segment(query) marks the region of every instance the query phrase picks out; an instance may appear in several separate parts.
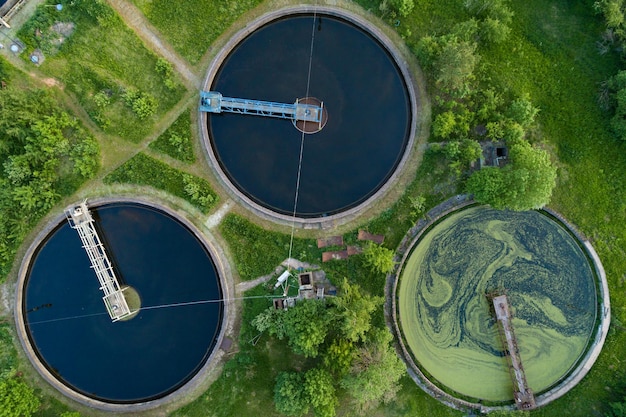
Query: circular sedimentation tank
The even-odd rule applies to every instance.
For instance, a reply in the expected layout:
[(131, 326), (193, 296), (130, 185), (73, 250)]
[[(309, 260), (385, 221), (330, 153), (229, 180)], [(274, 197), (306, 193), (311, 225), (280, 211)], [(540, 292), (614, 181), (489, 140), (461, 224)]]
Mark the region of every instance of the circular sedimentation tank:
[[(359, 208), (374, 200), (402, 165), (412, 144), (415, 131), (416, 94), (405, 63), (399, 64), (392, 42), (363, 19), (338, 9), (318, 7), (314, 14), (312, 9), (288, 9), (275, 12), (252, 23), (232, 40), (211, 66), (203, 89), (220, 92), (223, 96), (286, 103), (302, 99), (323, 103), (324, 114), (319, 128), (275, 118), (225, 113), (202, 113), (200, 120), (205, 146), (211, 165), (231, 193), (258, 213), (264, 213), (275, 219), (290, 220), (294, 214), (296, 219), (329, 219)], [(298, 187), (297, 206), (294, 213), (295, 188)]]
[(556, 219), (540, 211), (513, 212), (473, 206), (453, 212), (431, 226), (414, 243), (402, 267), (396, 289), (396, 315), (404, 350), (427, 380), (454, 397), (477, 403), (505, 404), (513, 402), (513, 385), (498, 328), (487, 294), (497, 291), (506, 293), (513, 314), (512, 323), (527, 381), (536, 396), (556, 387), (577, 367), (588, 350), (594, 333), (599, 305), (594, 268), (578, 240)]
[(90, 207), (98, 233), (116, 273), (133, 314), (117, 322), (111, 320), (102, 299), (104, 295), (76, 230), (72, 229), (63, 216), (59, 218), (50, 226), (46, 235), (32, 246), (22, 268), (18, 292), (18, 325), (28, 355), (42, 376), (62, 392), (79, 401), (100, 408), (121, 411), (124, 405), (146, 405), (150, 408), (186, 385), (206, 368), (223, 334), (224, 309), (222, 285), (210, 248), (188, 222), (161, 207), (136, 203), (119, 202)]

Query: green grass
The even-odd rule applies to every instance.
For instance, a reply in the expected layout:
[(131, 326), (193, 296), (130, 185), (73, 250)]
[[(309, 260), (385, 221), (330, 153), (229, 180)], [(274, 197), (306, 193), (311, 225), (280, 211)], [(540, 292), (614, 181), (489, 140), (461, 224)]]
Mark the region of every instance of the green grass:
[(221, 34), (239, 17), (244, 13), (262, 2), (258, 0), (188, 0), (182, 1), (154, 0), (131, 0), (140, 9), (152, 24), (162, 33), (165, 38), (179, 53), (192, 64), (197, 64), (215, 39)]
[[(277, 232), (268, 231), (235, 214), (229, 214), (224, 219), (219, 227), (221, 233), (228, 242), (239, 274), (242, 280), (250, 280), (271, 273), (283, 261), (289, 257), (290, 236)], [(294, 243), (291, 256), (305, 262), (320, 264), (321, 260), (321, 252), (317, 247), (314, 240), (294, 239)]]
[(150, 143), (149, 147), (155, 150), (168, 155), (174, 158), (187, 163), (192, 163), (197, 161), (193, 150), (191, 128), (191, 112), (187, 108), (167, 130), (154, 141)]
[(186, 200), (204, 213), (208, 213), (217, 203), (218, 197), (206, 180), (175, 169), (164, 163), (143, 153), (139, 153), (104, 178), (104, 182), (108, 184), (117, 183), (126, 183), (149, 186), (159, 189)]
[(18, 363), (16, 350), (13, 341), (13, 333), (7, 319), (0, 321), (0, 380), (10, 377), (16, 372)]
[[(24, 58), (35, 48), (43, 49), (46, 59), (40, 67), (41, 71), (62, 81), (66, 88), (74, 94), (91, 118), (104, 132), (137, 142), (150, 132), (156, 122), (181, 99), (185, 89), (178, 80), (171, 88), (166, 87), (164, 75), (156, 70), (157, 56), (145, 47), (141, 41), (110, 8), (101, 2), (97, 18), (91, 16), (83, 1), (75, 5), (67, 4), (60, 13), (53, 7), (40, 6), (35, 14), (19, 31), (18, 35), (27, 46)], [(124, 100), (124, 94), (128, 91), (136, 91), (157, 101), (153, 113), (143, 117), (137, 114)], [(74, 23), (74, 31), (58, 46), (48, 40), (60, 36), (50, 28), (56, 21)]]

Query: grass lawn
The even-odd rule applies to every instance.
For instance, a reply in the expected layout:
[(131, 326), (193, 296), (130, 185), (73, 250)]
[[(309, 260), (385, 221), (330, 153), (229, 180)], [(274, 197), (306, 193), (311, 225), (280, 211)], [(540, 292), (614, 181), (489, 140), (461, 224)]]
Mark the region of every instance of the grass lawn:
[(170, 156), (181, 161), (188, 163), (196, 162), (196, 158), (193, 150), (191, 128), (191, 113), (187, 108), (169, 128), (154, 141), (149, 144), (150, 148)]
[[(166, 88), (165, 75), (157, 70), (157, 56), (145, 47), (141, 41), (105, 3), (97, 2), (101, 7), (94, 12), (82, 2), (75, 6), (67, 5), (60, 13), (53, 7), (40, 6), (35, 14), (17, 33), (27, 46), (24, 58), (35, 48), (40, 48), (47, 57), (40, 67), (41, 71), (60, 80), (68, 90), (72, 92), (89, 115), (104, 132), (136, 142), (144, 138), (159, 119), (181, 99), (185, 89), (177, 79)], [(54, 26), (57, 22), (63, 22), (65, 26)], [(64, 39), (61, 44), (57, 39)]]
[(192, 64), (198, 63), (213, 41), (233, 23), (243, 13), (261, 3), (261, 0), (189, 0), (172, 2), (167, 0), (131, 0), (141, 10), (148, 19), (163, 35), (168, 42), (186, 59)]
[(143, 153), (139, 153), (104, 178), (104, 182), (108, 184), (117, 183), (125, 183), (150, 186), (159, 189), (186, 200), (197, 208), (203, 213), (208, 213), (217, 203), (218, 197), (206, 180), (178, 170), (162, 162)]

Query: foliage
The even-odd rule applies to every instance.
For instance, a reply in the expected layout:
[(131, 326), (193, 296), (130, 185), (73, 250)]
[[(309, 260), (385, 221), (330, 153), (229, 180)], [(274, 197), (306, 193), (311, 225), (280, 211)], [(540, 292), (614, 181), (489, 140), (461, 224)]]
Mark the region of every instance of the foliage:
[(324, 367), (330, 371), (334, 375), (338, 377), (342, 377), (348, 373), (353, 362), (357, 354), (356, 346), (350, 341), (343, 339), (334, 339), (324, 354), (323, 361)]
[(622, 0), (596, 0), (593, 5), (595, 12), (604, 16), (607, 29), (606, 35), (603, 40), (607, 49), (615, 44), (615, 39), (619, 40), (619, 43), (622, 50), (621, 53), (624, 53), (623, 49), (626, 41), (626, 27), (625, 23), (626, 13), (626, 3)]
[(462, 92), (468, 79), (472, 76), (479, 59), (476, 53), (477, 45), (467, 41), (452, 38), (453, 40), (444, 44), (439, 55), (436, 60), (437, 82), (445, 90)]
[(511, 9), (507, 6), (505, 0), (466, 0), (464, 3), (470, 13), (481, 20), (480, 38), (488, 43), (499, 43), (506, 40), (510, 32), (510, 24), (512, 23), (513, 13)]
[(312, 407), (316, 417), (332, 417), (336, 415), (335, 409), (338, 403), (335, 391), (334, 381), (330, 373), (322, 369), (314, 368), (306, 372), (305, 377), (305, 391)]
[(159, 57), (155, 65), (155, 69), (157, 73), (161, 74), (164, 80), (164, 85), (170, 90), (176, 89), (177, 85), (172, 64), (164, 58)]
[(411, 209), (411, 217), (414, 222), (421, 217), (425, 211), (426, 207), (426, 197), (423, 195), (419, 195), (415, 196), (409, 196), (410, 203)]
[[(150, 132), (156, 121), (181, 99), (184, 91), (177, 74), (171, 74), (174, 85), (164, 82), (164, 75), (157, 70), (158, 57), (144, 46), (142, 41), (132, 32), (103, 0), (74, 0), (60, 11), (50, 5), (58, 3), (49, 1), (39, 6), (31, 18), (22, 26), (17, 35), (26, 45), (26, 54), (37, 48), (43, 49), (46, 59), (39, 69), (47, 76), (54, 77), (63, 83), (65, 89), (74, 94), (91, 119), (105, 132), (137, 142)], [(74, 25), (73, 33), (61, 36), (53, 26), (56, 21)]]
[(294, 353), (308, 357), (317, 357), (319, 353), (319, 347), (324, 341), (328, 332), (328, 328), (331, 318), (323, 301), (317, 300), (302, 300), (293, 307), (286, 310), (275, 310), (272, 306), (260, 314), (251, 323), (261, 332), (268, 330), (269, 334), (275, 336), (279, 339), (287, 338), (288, 342)]
[(333, 318), (336, 323), (336, 328), (346, 340), (353, 343), (357, 342), (364, 341), (371, 326), (371, 315), (376, 309), (382, 305), (383, 301), (382, 297), (374, 297), (363, 293), (359, 286), (351, 284), (344, 278), (341, 288), (341, 296), (332, 299), (333, 309)]
[(0, 381), (0, 417), (13, 417), (17, 416), (28, 417), (38, 410), (40, 405), (40, 401), (31, 388), (24, 382), (17, 377), (12, 377)]
[(289, 416), (301, 416), (308, 413), (309, 409), (309, 399), (306, 394), (306, 389), (304, 384), (305, 379), (303, 374), (296, 372), (283, 372), (278, 375), (274, 389), (274, 403), (277, 410), (282, 414)]
[(539, 109), (533, 106), (533, 105), (527, 96), (516, 99), (510, 103), (506, 116), (507, 115), (513, 122), (518, 124), (524, 128), (531, 126), (534, 122), (535, 118), (539, 112)]
[(326, 309), (326, 305), (323, 301), (315, 300), (303, 300), (294, 307), (284, 311), (285, 317), (284, 321), (285, 331), (285, 335), (288, 339), (289, 345), (296, 354), (300, 354), (306, 357), (318, 357), (320, 345), (324, 342), (329, 329), (328, 326), (330, 321), (330, 317)]
[(154, 141), (149, 144), (150, 148), (166, 154), (183, 162), (192, 163), (196, 160), (194, 153), (191, 139), (192, 137), (190, 123), (191, 114), (189, 109), (186, 109), (169, 128)]
[(186, 200), (199, 209), (202, 213), (207, 213), (214, 207), (218, 200), (218, 196), (211, 188), (209, 183), (203, 179), (173, 168), (162, 162), (143, 153), (139, 153), (104, 178), (104, 182), (108, 184), (115, 183), (127, 183), (150, 186), (159, 189)]
[(390, 0), (391, 6), (394, 10), (398, 12), (401, 16), (405, 17), (409, 15), (413, 9), (414, 8), (414, 4), (413, 0)]
[(359, 351), (356, 359), (353, 363), (351, 372), (342, 379), (341, 384), (355, 400), (358, 407), (361, 411), (367, 411), (378, 405), (381, 401), (387, 403), (394, 399), (399, 388), (399, 380), (406, 372), (406, 367), (395, 351), (392, 345), (393, 337), (388, 328), (374, 330), (370, 339)]
[(52, 208), (62, 196), (72, 192), (83, 182), (95, 174), (99, 165), (99, 147), (94, 138), (85, 131), (78, 121), (62, 110), (47, 93), (41, 90), (18, 90), (8, 88), (0, 91), (0, 131), (4, 132), (0, 145), (0, 214), (0, 272), (5, 275), (9, 267), (17, 247), (30, 227)]
[(168, 0), (132, 0), (135, 4), (173, 47), (179, 53), (192, 64), (197, 64), (213, 42), (237, 19), (247, 11), (260, 4), (261, 0), (213, 0), (208, 8), (205, 0), (190, 0), (173, 2)]
[(610, 408), (610, 410), (608, 414), (606, 414), (606, 417), (626, 417), (626, 400), (625, 398), (623, 402), (617, 402), (611, 403), (609, 404)]
[(384, 247), (371, 242), (369, 242), (364, 249), (363, 254), (366, 264), (375, 271), (382, 274), (387, 274), (391, 272), (395, 266), (394, 255), (393, 251)]
[(123, 93), (122, 97), (127, 106), (130, 107), (140, 120), (142, 120), (154, 114), (158, 106), (158, 100), (149, 94), (132, 89), (128, 89)]
[(469, 178), (466, 186), (468, 192), (474, 194), (475, 199), (479, 202), (490, 205), (495, 208), (502, 209), (506, 208), (519, 211), (543, 207), (549, 200), (556, 183), (556, 168), (552, 165), (548, 153), (523, 141), (511, 146), (510, 155), (511, 163), (502, 168), (489, 167), (475, 173)]

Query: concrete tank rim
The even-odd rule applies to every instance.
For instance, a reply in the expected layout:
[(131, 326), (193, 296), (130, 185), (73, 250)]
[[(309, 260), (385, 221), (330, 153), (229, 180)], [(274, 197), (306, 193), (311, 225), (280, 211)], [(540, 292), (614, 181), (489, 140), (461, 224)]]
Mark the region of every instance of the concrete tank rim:
[(365, 31), (384, 47), (393, 60), (401, 75), (409, 97), (411, 124), (405, 149), (394, 171), (383, 185), (367, 199), (355, 206), (331, 215), (308, 218), (290, 216), (273, 211), (253, 201), (236, 187), (221, 168), (211, 145), (207, 125), (207, 114), (198, 110), (198, 126), (201, 137), (203, 152), (212, 171), (219, 183), (229, 196), (247, 210), (260, 217), (278, 224), (291, 226), (296, 224), (303, 228), (310, 228), (319, 225), (323, 228), (331, 227), (347, 223), (352, 220), (391, 190), (405, 170), (409, 169), (407, 162), (416, 151), (416, 136), (424, 127), (424, 123), (420, 122), (419, 115), (422, 111), (423, 96), (426, 92), (420, 90), (415, 76), (410, 72), (407, 60), (391, 38), (372, 22), (359, 14), (339, 7), (318, 5), (298, 5), (285, 7), (264, 14), (250, 22), (232, 36), (211, 61), (201, 86), (202, 90), (208, 90), (224, 61), (235, 48), (249, 35), (264, 25), (290, 15), (321, 13), (343, 19)]
[(210, 255), (217, 271), (223, 299), (222, 318), (214, 346), (201, 368), (186, 382), (175, 390), (161, 397), (146, 401), (131, 403), (112, 403), (92, 398), (72, 389), (67, 385), (52, 375), (40, 360), (30, 342), (24, 322), (23, 311), (21, 307), (24, 301), (24, 286), (33, 257), (44, 241), (57, 226), (67, 220), (64, 213), (51, 218), (30, 244), (22, 260), (17, 277), (14, 316), (17, 335), (25, 355), (40, 376), (50, 385), (63, 395), (82, 405), (109, 412), (134, 412), (150, 410), (182, 399), (201, 385), (220, 361), (224, 353), (220, 348), (227, 330), (235, 320), (236, 309), (229, 305), (228, 300), (233, 298), (235, 292), (232, 274), (229, 264), (217, 242), (207, 231), (202, 231), (186, 217), (164, 204), (138, 197), (118, 196), (88, 199), (89, 207), (98, 207), (110, 204), (128, 203), (141, 205), (158, 210), (178, 221), (192, 233)]
[[(486, 406), (479, 402), (471, 402), (455, 396), (445, 391), (427, 378), (415, 362), (403, 340), (403, 334), (399, 324), (397, 297), (398, 283), (404, 266), (414, 247), (433, 226), (445, 217), (468, 208), (481, 205), (466, 195), (457, 195), (441, 203), (424, 216), (428, 221), (419, 222), (407, 232), (399, 246), (396, 267), (388, 277), (385, 292), (389, 302), (385, 303), (386, 322), (395, 337), (396, 351), (405, 363), (411, 377), (417, 385), (434, 398), (447, 405), (458, 410), (475, 409), (484, 412), (515, 409), (514, 405), (506, 405)], [(550, 217), (569, 233), (590, 261), (596, 283), (596, 301), (597, 317), (584, 352), (570, 371), (551, 386), (536, 396), (537, 409), (563, 396), (584, 378), (598, 358), (610, 327), (610, 303), (607, 278), (602, 263), (590, 241), (580, 234), (576, 229), (565, 217), (553, 210), (546, 207), (536, 210)], [(428, 216), (435, 211), (435, 216)]]

